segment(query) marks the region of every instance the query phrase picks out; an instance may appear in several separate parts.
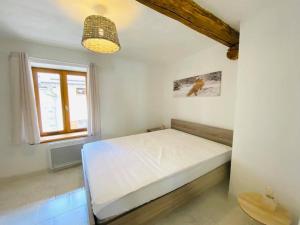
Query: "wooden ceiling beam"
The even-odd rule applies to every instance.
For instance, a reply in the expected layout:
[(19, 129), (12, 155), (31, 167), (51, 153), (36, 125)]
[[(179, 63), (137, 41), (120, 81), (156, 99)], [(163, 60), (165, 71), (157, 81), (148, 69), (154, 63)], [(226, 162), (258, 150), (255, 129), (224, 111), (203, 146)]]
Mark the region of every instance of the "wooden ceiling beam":
[(201, 33), (221, 43), (229, 48), (227, 55), (229, 59), (237, 59), (238, 57), (239, 32), (235, 30), (223, 21), (211, 13), (201, 7), (196, 3), (192, 0), (136, 0), (139, 2), (167, 16), (172, 18)]

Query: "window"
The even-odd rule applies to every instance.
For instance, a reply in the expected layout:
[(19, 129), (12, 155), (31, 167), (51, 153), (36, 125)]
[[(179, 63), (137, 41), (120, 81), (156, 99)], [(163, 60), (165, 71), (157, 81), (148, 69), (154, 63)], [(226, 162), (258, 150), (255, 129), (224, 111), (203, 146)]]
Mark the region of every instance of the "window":
[(75, 137), (71, 133), (82, 132), (87, 131), (87, 102), (86, 73), (84, 72), (62, 70), (38, 68), (34, 67), (32, 68), (36, 101), (41, 137), (58, 135), (63, 134), (67, 134), (71, 137)]

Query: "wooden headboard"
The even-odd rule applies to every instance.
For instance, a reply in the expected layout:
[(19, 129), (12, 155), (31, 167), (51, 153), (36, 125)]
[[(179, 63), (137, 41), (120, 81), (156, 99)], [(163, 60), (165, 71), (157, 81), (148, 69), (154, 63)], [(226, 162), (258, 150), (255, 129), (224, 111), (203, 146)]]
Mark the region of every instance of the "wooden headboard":
[(197, 136), (213, 141), (230, 146), (232, 146), (233, 138), (233, 131), (231, 130), (220, 128), (205, 125), (176, 119), (172, 119), (171, 122), (171, 128), (191, 134)]

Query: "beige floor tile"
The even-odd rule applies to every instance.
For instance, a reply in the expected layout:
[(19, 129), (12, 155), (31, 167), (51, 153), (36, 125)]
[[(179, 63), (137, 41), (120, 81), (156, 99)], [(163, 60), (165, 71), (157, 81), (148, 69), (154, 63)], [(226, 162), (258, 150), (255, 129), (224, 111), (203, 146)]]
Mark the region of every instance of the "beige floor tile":
[(70, 198), (72, 207), (75, 208), (83, 206), (87, 204), (86, 195), (84, 188), (79, 188), (81, 189), (78, 189), (72, 192), (70, 192)]
[(59, 216), (54, 218), (54, 224), (57, 225), (70, 225), (68, 224), (77, 225), (88, 225), (88, 219), (86, 206), (81, 206), (81, 207), (74, 209), (71, 210)]
[(29, 225), (36, 224), (37, 222), (37, 212), (38, 208), (37, 205), (34, 204), (34, 205), (27, 206), (12, 210), (3, 215), (3, 213), (0, 217), (0, 224), (3, 225)]
[(54, 223), (54, 219), (50, 219), (36, 224), (37, 225), (56, 225)]
[(59, 216), (72, 209), (71, 201), (70, 196), (69, 194), (64, 194), (48, 201), (43, 202), (38, 209), (38, 220), (39, 222), (51, 219), (52, 218)]
[[(36, 175), (29, 177), (28, 176), (15, 179), (4, 184), (0, 183), (0, 225), (47, 225), (54, 225), (54, 218), (63, 214), (70, 210), (86, 205), (85, 197), (83, 197), (84, 190), (82, 187), (82, 182), (81, 167), (76, 167), (53, 173), (53, 172)], [(63, 194), (59, 196), (57, 193)]]

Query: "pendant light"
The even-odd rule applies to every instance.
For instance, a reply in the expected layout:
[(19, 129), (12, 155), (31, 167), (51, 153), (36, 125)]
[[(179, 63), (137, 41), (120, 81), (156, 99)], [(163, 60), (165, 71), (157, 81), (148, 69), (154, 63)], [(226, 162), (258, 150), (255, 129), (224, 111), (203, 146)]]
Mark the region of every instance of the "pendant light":
[(87, 49), (94, 52), (107, 54), (108, 53), (114, 53), (120, 50), (120, 45), (116, 28), (115, 23), (105, 17), (98, 15), (91, 15), (86, 18), (84, 22), (84, 27), (82, 41), (82, 45)]

